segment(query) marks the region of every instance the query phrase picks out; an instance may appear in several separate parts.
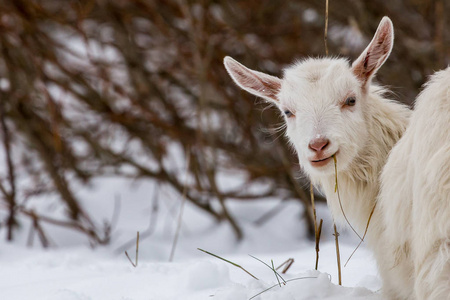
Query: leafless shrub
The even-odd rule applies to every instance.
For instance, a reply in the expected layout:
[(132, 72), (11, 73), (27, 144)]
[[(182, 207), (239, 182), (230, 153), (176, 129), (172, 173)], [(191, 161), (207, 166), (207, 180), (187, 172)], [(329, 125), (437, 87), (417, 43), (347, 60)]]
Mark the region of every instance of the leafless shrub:
[[(0, 113), (4, 167), (0, 179), (1, 207), (6, 213), (1, 223), (8, 228), (8, 239), (12, 240), (17, 213), (31, 217), (38, 230), (41, 221), (67, 226), (85, 232), (94, 244), (108, 243), (110, 226), (100, 228), (83, 208), (74, 192), (73, 182), (89, 183), (95, 177), (109, 175), (151, 179), (171, 187), (182, 195), (185, 185), (174, 158), (190, 152), (189, 179), (186, 199), (218, 220), (227, 220), (232, 226), (238, 238), (242, 236), (239, 226), (227, 210), (226, 199), (248, 200), (267, 197), (298, 198), (305, 206), (310, 235), (314, 234), (314, 228), (307, 183), (300, 180), (294, 156), (277, 130), (268, 126), (281, 121), (275, 111), (260, 104), (254, 109), (255, 99), (241, 92), (232, 85), (221, 64), (224, 55), (231, 55), (247, 65), (280, 76), (282, 66), (296, 58), (311, 55), (323, 55), (323, 1), (157, 1), (134, 0), (129, 1), (88, 0), (84, 1), (33, 1), (17, 0), (0, 2)], [(333, 38), (333, 28), (351, 29), (361, 38), (366, 38), (366, 32), (372, 32), (381, 16), (387, 14), (393, 19), (398, 33), (394, 57), (399, 63), (390, 63), (381, 74), (382, 80), (392, 85), (406, 87), (401, 92), (406, 102), (410, 102), (425, 75), (438, 66), (449, 62), (449, 35), (442, 29), (450, 27), (445, 15), (447, 3), (439, 1), (431, 3), (411, 0), (402, 2), (367, 1), (357, 4), (353, 1), (345, 1), (337, 8), (330, 2), (330, 29), (328, 41), (331, 52), (353, 56), (362, 49), (348, 48), (348, 38)], [(26, 207), (28, 199), (45, 194), (56, 194), (67, 209), (68, 221), (60, 221), (37, 215)], [(220, 175), (228, 171), (244, 173), (247, 179), (244, 187), (223, 191), (218, 182)], [(247, 191), (245, 187), (256, 183), (265, 188)], [(221, 207), (211, 205), (211, 199), (217, 199)]]

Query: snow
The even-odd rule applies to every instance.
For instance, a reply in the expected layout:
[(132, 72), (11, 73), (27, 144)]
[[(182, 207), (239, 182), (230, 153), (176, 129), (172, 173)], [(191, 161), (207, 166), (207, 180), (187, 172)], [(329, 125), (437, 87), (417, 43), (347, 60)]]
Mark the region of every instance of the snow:
[[(315, 259), (314, 243), (307, 239), (303, 222), (301, 205), (295, 201), (286, 201), (276, 215), (259, 225), (254, 222), (279, 203), (278, 199), (239, 201), (228, 202), (229, 209), (243, 230), (245, 239), (238, 243), (228, 223), (217, 223), (204, 213), (186, 203), (182, 221), (181, 232), (176, 249), (173, 262), (168, 262), (177, 225), (181, 200), (170, 188), (147, 181), (133, 181), (115, 178), (105, 178), (96, 180), (90, 189), (80, 187), (78, 196), (85, 200), (83, 204), (94, 216), (98, 223), (109, 220), (116, 209), (120, 212), (114, 226), (110, 245), (92, 249), (84, 236), (72, 231), (47, 225), (44, 227), (54, 246), (49, 249), (42, 249), (36, 237), (32, 247), (26, 247), (29, 223), (24, 219), (16, 241), (10, 244), (2, 241), (0, 245), (0, 299), (27, 300), (85, 300), (194, 299), (247, 300), (263, 292), (254, 300), (282, 299), (286, 300), (313, 299), (381, 299), (380, 290), (381, 284), (377, 274), (375, 263), (369, 251), (363, 247), (359, 249), (346, 267), (342, 269), (344, 286), (337, 285), (337, 271), (334, 238), (331, 231), (332, 222), (325, 206), (318, 206), (318, 216), (324, 219), (324, 229), (320, 247), (319, 271), (313, 270)], [(287, 283), (280, 287), (272, 270), (247, 254), (252, 255), (270, 265), (272, 260), (276, 267), (291, 257), (295, 262), (287, 272), (281, 275)], [(359, 241), (350, 232), (341, 234), (340, 241), (341, 258), (343, 265)], [(141, 232), (138, 266), (134, 268), (123, 253), (125, 249), (134, 261), (136, 230)], [(240, 269), (226, 262), (197, 250), (204, 249), (242, 266), (260, 280), (254, 279)], [(59, 209), (52, 210), (46, 205), (45, 210), (54, 217), (59, 214)], [(4, 240), (5, 228), (0, 228), (0, 234)], [(119, 207), (114, 199), (121, 198)]]

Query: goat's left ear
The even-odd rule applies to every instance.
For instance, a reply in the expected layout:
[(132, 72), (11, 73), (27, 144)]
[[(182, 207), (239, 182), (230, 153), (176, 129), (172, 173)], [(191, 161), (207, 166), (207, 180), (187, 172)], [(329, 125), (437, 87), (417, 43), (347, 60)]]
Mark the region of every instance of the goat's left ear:
[(386, 60), (390, 54), (393, 47), (394, 35), (394, 31), (392, 21), (387, 17), (383, 17), (371, 42), (358, 58), (352, 65), (352, 71), (362, 83), (364, 88), (368, 84), (373, 76)]

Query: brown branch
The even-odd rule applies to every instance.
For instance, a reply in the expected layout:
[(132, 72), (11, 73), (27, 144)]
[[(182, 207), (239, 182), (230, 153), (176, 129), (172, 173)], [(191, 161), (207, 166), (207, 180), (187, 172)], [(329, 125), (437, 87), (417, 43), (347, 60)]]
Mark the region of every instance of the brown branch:
[(45, 216), (41, 215), (37, 215), (34, 211), (25, 209), (26, 208), (19, 207), (19, 211), (25, 215), (30, 217), (34, 220), (35, 219), (54, 225), (74, 230), (78, 231), (85, 234), (91, 238), (95, 242), (100, 244), (104, 244), (107, 238), (100, 238), (95, 231), (91, 228), (84, 225), (78, 221), (71, 221), (71, 222), (60, 220), (55, 219)]
[(12, 160), (11, 149), (11, 139), (9, 130), (6, 123), (5, 110), (5, 105), (3, 97), (0, 100), (0, 120), (1, 126), (3, 133), (3, 144), (5, 151), (7, 168), (8, 172), (8, 180), (10, 188), (8, 193), (2, 184), (1, 188), (2, 192), (6, 198), (9, 205), (9, 213), (7, 221), (7, 240), (12, 242), (13, 238), (13, 228), (16, 224), (15, 212), (16, 206), (16, 186), (15, 171), (15, 167)]

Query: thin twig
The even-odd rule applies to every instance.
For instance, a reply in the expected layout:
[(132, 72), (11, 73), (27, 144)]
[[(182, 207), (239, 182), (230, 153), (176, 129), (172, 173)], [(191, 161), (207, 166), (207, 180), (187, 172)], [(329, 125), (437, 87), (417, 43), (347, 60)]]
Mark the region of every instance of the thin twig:
[(31, 210), (32, 225), (34, 230), (32, 231), (36, 231), (43, 247), (44, 248), (46, 248), (50, 246), (50, 243), (48, 238), (43, 230), (41, 225), (39, 223), (39, 217), (35, 214), (34, 210)]
[(315, 243), (316, 257), (315, 270), (318, 270), (319, 254), (320, 249), (319, 247), (321, 234), (323, 222), (323, 219), (321, 219), (320, 222), (316, 236), (316, 245)]
[(284, 274), (287, 272), (294, 262), (295, 262), (293, 258), (290, 258), (284, 262), (275, 269), (276, 270), (280, 269), (282, 266), (286, 265), (284, 269), (283, 269), (281, 273)]
[[(147, 228), (141, 233), (139, 234), (140, 238), (144, 239), (150, 236), (154, 233), (156, 227), (157, 221), (158, 200), (159, 186), (156, 182), (155, 184), (152, 202), (152, 210), (150, 216), (149, 224)], [(115, 250), (116, 253), (122, 253), (124, 250), (129, 248), (133, 244), (134, 240), (130, 240), (125, 243)]]
[(259, 279), (244, 268), (241, 266), (235, 263), (228, 260), (217, 255), (202, 249), (198, 248), (197, 249), (205, 253), (217, 258), (226, 262), (242, 270), (252, 277), (257, 280), (259, 280)]
[(326, 56), (328, 56), (328, 45), (327, 41), (328, 37), (328, 14), (329, 2), (330, 1), (326, 0), (325, 21), (324, 38), (324, 40)]
[(139, 242), (139, 231), (137, 232), (136, 247), (136, 253), (135, 260), (134, 264), (133, 262), (127, 252), (126, 250), (125, 253), (128, 259), (133, 266), (133, 267), (137, 267), (138, 263), (138, 258)]
[(341, 269), (340, 254), (339, 247), (339, 243), (338, 238), (339, 234), (337, 231), (336, 224), (334, 224), (334, 232), (336, 248), (337, 263), (338, 269), (338, 277), (339, 285), (342, 285)]
[(315, 238), (315, 247), (316, 255), (315, 270), (319, 269), (318, 268), (318, 263), (319, 255), (318, 251), (319, 251), (318, 243), (319, 235), (317, 223), (317, 219), (315, 205), (315, 201), (313, 187), (312, 181), (310, 184), (310, 193), (311, 203), (313, 211), (314, 224)]
[(27, 247), (32, 247), (33, 245), (35, 231), (35, 227), (33, 222), (30, 227), (30, 228), (27, 240)]
[(116, 226), (120, 215), (121, 205), (121, 198), (119, 194), (116, 194), (114, 198), (114, 206), (113, 211), (110, 222), (111, 230)]
[(182, 201), (179, 214), (177, 227), (175, 235), (173, 242), (171, 251), (169, 259), (169, 262), (172, 262), (174, 257), (176, 247), (181, 229), (182, 219), (184, 211), (184, 206), (186, 201), (187, 189), (188, 184), (187, 183), (188, 175), (190, 164), (190, 148), (188, 148), (186, 152), (186, 165), (185, 180), (185, 184), (183, 190)]

